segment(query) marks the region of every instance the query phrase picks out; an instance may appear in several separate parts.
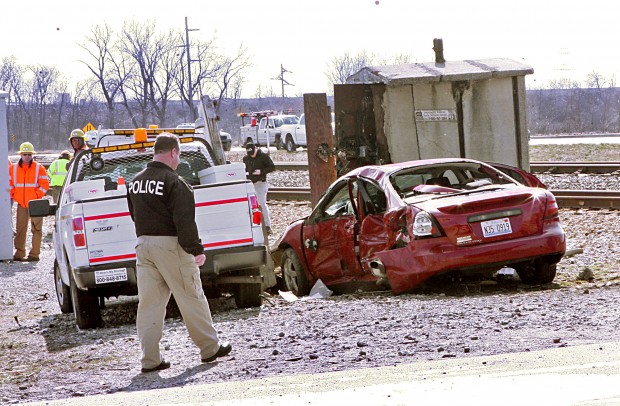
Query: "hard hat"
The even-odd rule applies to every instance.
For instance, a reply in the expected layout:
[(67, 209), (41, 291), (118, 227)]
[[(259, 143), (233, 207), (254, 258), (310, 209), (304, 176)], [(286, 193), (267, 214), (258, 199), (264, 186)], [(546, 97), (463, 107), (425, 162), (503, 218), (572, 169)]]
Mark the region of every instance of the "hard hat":
[(25, 142), (20, 145), (20, 147), (18, 153), (21, 154), (25, 153), (32, 154), (36, 153), (32, 144), (33, 143), (27, 142)]
[(85, 140), (86, 140), (86, 137), (84, 133), (81, 129), (74, 129), (70, 134), (69, 141), (73, 138), (81, 138)]
[(64, 150), (60, 153), (60, 157), (67, 157), (67, 160), (70, 156), (70, 152), (68, 150)]

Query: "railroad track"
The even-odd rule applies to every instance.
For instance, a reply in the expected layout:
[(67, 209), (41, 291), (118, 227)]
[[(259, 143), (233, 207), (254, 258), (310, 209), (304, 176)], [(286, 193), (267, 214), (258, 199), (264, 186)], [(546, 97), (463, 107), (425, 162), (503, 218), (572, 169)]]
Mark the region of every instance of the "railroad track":
[[(568, 174), (573, 173), (606, 174), (610, 174), (620, 170), (620, 162), (611, 162), (607, 161), (605, 162), (530, 162), (530, 170), (534, 173)], [(308, 171), (308, 162), (275, 162), (276, 170), (291, 170)]]
[[(599, 209), (620, 209), (620, 191), (586, 190), (551, 190), (557, 200), (559, 207), (576, 209), (580, 208)], [(310, 201), (310, 187), (271, 187), (268, 192), (268, 200), (277, 200)]]

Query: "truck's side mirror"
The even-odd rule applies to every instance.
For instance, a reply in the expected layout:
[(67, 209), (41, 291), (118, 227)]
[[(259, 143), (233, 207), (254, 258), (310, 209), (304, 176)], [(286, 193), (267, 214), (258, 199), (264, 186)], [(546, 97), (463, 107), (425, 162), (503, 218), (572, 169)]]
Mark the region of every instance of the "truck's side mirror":
[(49, 200), (45, 199), (37, 199), (29, 201), (28, 206), (29, 213), (30, 217), (45, 217), (51, 215), (55, 215), (58, 206), (54, 204), (50, 204)]

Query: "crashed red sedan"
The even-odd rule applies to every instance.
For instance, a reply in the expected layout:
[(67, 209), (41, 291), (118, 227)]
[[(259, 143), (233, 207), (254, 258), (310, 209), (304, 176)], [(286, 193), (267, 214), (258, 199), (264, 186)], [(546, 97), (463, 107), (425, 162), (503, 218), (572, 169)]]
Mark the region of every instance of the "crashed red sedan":
[[(373, 283), (391, 289), (394, 294), (409, 291), (434, 275), (451, 272), (492, 274), (506, 265), (515, 269), (522, 281), (528, 284), (550, 283), (555, 277), (556, 265), (565, 253), (566, 241), (559, 219), (558, 205), (552, 193), (541, 187), (526, 186), (488, 164), (470, 159), (445, 158), (357, 168), (336, 180), (328, 189), (309, 216), (291, 223), (277, 242), (273, 254), (276, 264), (280, 263), (286, 288), (302, 297), (318, 279), (334, 291), (345, 291), (356, 284)], [(532, 175), (517, 168), (506, 167), (526, 177)]]

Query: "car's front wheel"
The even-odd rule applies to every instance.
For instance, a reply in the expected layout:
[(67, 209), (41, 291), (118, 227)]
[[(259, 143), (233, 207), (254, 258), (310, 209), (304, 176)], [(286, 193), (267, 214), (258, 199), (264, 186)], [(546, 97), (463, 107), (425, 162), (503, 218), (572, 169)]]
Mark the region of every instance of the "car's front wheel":
[(556, 274), (557, 266), (556, 264), (551, 264), (547, 262), (538, 261), (530, 264), (515, 267), (518, 275), (522, 282), (529, 285), (534, 285), (551, 283), (554, 279)]
[(281, 269), (286, 287), (290, 291), (294, 294), (299, 297), (307, 295), (310, 290), (309, 282), (302, 264), (296, 252), (291, 248), (289, 248), (284, 251), (281, 262)]

